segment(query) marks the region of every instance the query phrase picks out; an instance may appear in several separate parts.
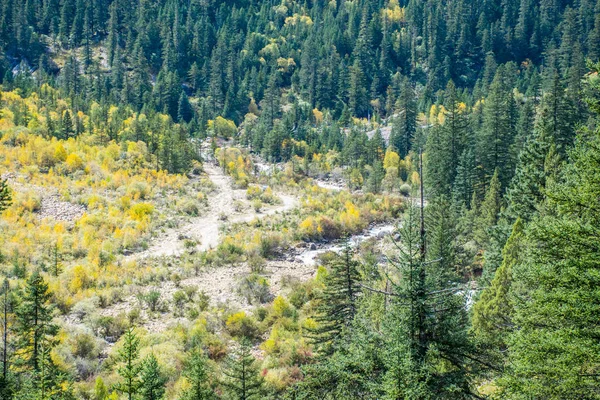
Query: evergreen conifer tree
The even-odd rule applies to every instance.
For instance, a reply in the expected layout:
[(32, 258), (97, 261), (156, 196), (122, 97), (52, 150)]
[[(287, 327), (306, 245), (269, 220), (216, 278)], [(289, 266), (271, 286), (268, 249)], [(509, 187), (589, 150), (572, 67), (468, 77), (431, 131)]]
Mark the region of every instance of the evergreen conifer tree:
[(453, 177), (452, 166), (453, 162), (452, 157), (451, 139), (448, 134), (450, 132), (438, 123), (428, 130), (426, 144), (427, 156), (425, 164), (425, 186), (427, 189), (427, 195), (432, 198), (438, 196), (449, 196), (451, 193), (452, 175)]
[(126, 395), (129, 400), (131, 400), (135, 398), (139, 392), (141, 383), (140, 378), (140, 372), (142, 367), (138, 361), (139, 351), (139, 340), (133, 328), (130, 327), (125, 333), (123, 337), (123, 344), (118, 354), (120, 360), (123, 364), (117, 370), (122, 380), (116, 385), (116, 390)]
[(477, 176), (475, 156), (473, 150), (469, 147), (463, 151), (463, 153), (460, 158), (457, 168), (457, 172), (452, 191), (452, 196), (454, 201), (467, 207), (471, 207), (471, 199), (475, 190)]
[(36, 270), (28, 278), (20, 296), (20, 302), (15, 313), (15, 334), (17, 338), (17, 349), (15, 355), (15, 366), (23, 371), (31, 371), (38, 373), (41, 367), (42, 348), (48, 349), (52, 347), (58, 328), (53, 322), (53, 316), (54, 308), (50, 302), (52, 294), (40, 272)]
[(325, 282), (325, 288), (316, 308), (317, 313), (315, 317), (318, 327), (311, 333), (311, 337), (323, 353), (328, 355), (332, 350), (331, 346), (342, 337), (346, 330), (350, 328), (358, 308), (358, 299), (361, 294), (362, 289), (360, 285), (360, 262), (354, 259), (354, 254), (348, 242), (346, 242), (342, 253), (338, 255), (326, 266), (330, 269)]
[(482, 167), (483, 176), (481, 178), (483, 182), (488, 181), (497, 169), (499, 180), (503, 187), (507, 187), (512, 177), (514, 163), (510, 150), (514, 139), (515, 113), (515, 106), (512, 92), (507, 83), (509, 79), (505, 69), (502, 65), (498, 69), (491, 85), (489, 94), (485, 101), (483, 112), (483, 125), (477, 139), (478, 146), (477, 157)]
[(458, 95), (456, 87), (451, 80), (446, 87), (445, 96), (446, 111), (444, 117), (444, 123), (442, 127), (446, 132), (444, 136), (448, 139), (450, 167), (450, 184), (454, 181), (457, 172), (458, 164), (466, 143), (467, 137), (468, 122), (466, 105), (460, 101)]
[(207, 359), (201, 350), (196, 349), (191, 352), (185, 362), (183, 374), (187, 379), (190, 385), (190, 386), (182, 396), (182, 400), (206, 400), (215, 399), (216, 395), (210, 384), (210, 371)]
[(539, 206), (543, 200), (547, 177), (547, 172), (544, 167), (545, 161), (554, 144), (551, 134), (551, 123), (547, 114), (543, 109), (538, 117), (533, 135), (527, 141), (519, 156), (515, 175), (507, 191), (506, 197), (508, 206), (507, 207), (506, 214), (514, 220), (519, 217), (525, 221), (530, 221), (536, 214)]
[(67, 139), (73, 136), (75, 132), (73, 123), (71, 113), (69, 110), (65, 110), (61, 123), (61, 133), (62, 139)]
[[(598, 149), (600, 145), (600, 131), (583, 130), (578, 136), (575, 148), (570, 153), (570, 160), (560, 175), (561, 180), (553, 180), (546, 190), (545, 211), (529, 225), (523, 240), (524, 246), (523, 257), (513, 268), (513, 277), (517, 278), (512, 291), (515, 301), (513, 322), (516, 327), (508, 339), (509, 369), (502, 381), (506, 396), (518, 398), (525, 396), (540, 398), (598, 398), (599, 383), (596, 372), (600, 366), (599, 329), (596, 323), (600, 301), (597, 289), (600, 282), (596, 273), (600, 260), (597, 237), (600, 212), (592, 205), (600, 194)], [(589, 82), (590, 92), (597, 95), (600, 91), (597, 77), (591, 76)], [(600, 110), (592, 99), (590, 105), (597, 118)]]
[(404, 78), (402, 89), (398, 102), (398, 106), (395, 115), (392, 116), (392, 130), (390, 136), (390, 143), (396, 150), (402, 158), (406, 157), (411, 148), (413, 139), (416, 132), (416, 116), (417, 114), (414, 90), (411, 85), (408, 79)]
[(484, 198), (479, 208), (479, 213), (477, 221), (477, 229), (474, 233), (476, 240), (482, 245), (486, 244), (490, 236), (490, 231), (498, 222), (503, 202), (501, 194), (501, 187), (498, 170), (496, 170), (489, 184)]
[(223, 371), (224, 378), (223, 385), (232, 399), (239, 400), (251, 400), (260, 399), (262, 395), (263, 379), (260, 375), (257, 363), (251, 352), (251, 344), (245, 339), (225, 361), (225, 367)]
[(10, 356), (8, 352), (12, 350), (9, 341), (9, 330), (11, 330), (14, 319), (14, 310), (16, 302), (12, 293), (8, 279), (5, 279), (2, 289), (1, 297), (2, 295), (2, 374), (0, 377), (0, 398), (11, 398), (14, 390), (14, 380), (9, 370)]
[(381, 184), (383, 179), (385, 175), (385, 171), (381, 162), (382, 161), (375, 161), (372, 168), (368, 178), (366, 186), (367, 191), (371, 193), (379, 193), (381, 190)]
[(10, 188), (7, 183), (7, 179), (0, 179), (0, 212), (5, 210), (6, 209), (11, 205), (12, 201), (12, 194)]
[(181, 122), (190, 122), (193, 116), (193, 110), (188, 98), (186, 94), (182, 90), (180, 97), (179, 96), (177, 119)]
[(140, 370), (139, 393), (144, 400), (159, 400), (163, 398), (165, 391), (165, 385), (167, 380), (162, 371), (154, 354), (151, 354), (142, 361)]
[[(473, 356), (474, 351), (467, 336), (468, 320), (465, 308), (465, 294), (457, 294), (462, 290), (458, 283), (452, 256), (455, 243), (450, 229), (452, 217), (446, 214), (451, 207), (441, 200), (427, 225), (432, 234), (426, 246), (424, 224), (420, 223), (415, 206), (408, 209), (404, 223), (399, 230), (401, 242), (397, 244), (397, 254), (390, 260), (399, 278), (391, 280), (392, 286), (391, 297), (392, 307), (387, 316), (384, 327), (385, 346), (381, 347), (386, 365), (384, 385), (387, 398), (432, 398), (445, 399), (470, 398), (473, 392), (466, 372), (477, 358)], [(432, 248), (431, 256), (438, 259), (429, 259), (427, 248)]]
[(507, 334), (511, 332), (513, 328), (512, 318), (513, 314), (514, 300), (510, 296), (511, 287), (513, 280), (513, 268), (521, 259), (524, 225), (522, 220), (518, 218), (512, 228), (512, 233), (502, 251), (503, 262), (496, 272), (489, 288), (484, 289), (479, 299), (473, 308), (473, 330), (477, 336), (500, 353), (505, 352)]

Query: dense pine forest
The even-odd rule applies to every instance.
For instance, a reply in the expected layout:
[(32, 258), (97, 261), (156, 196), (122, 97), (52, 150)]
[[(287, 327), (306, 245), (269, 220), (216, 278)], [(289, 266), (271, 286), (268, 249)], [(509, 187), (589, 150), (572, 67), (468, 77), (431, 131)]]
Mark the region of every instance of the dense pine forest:
[(0, 0), (0, 356), (0, 399), (183, 399), (600, 399), (600, 0), (226, 0)]

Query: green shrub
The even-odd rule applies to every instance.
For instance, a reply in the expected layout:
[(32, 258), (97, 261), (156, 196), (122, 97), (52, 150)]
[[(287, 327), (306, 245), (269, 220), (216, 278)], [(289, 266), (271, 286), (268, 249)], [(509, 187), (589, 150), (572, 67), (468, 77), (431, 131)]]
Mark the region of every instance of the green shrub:
[(264, 307), (260, 306), (262, 307), (257, 307), (254, 311), (255, 317), (256, 315), (257, 320), (262, 322), (268, 315), (269, 314), (269, 310), (265, 307)]
[(259, 330), (258, 325), (254, 318), (247, 316), (245, 312), (241, 311), (228, 317), (226, 324), (226, 328), (229, 333), (234, 337), (241, 338), (256, 339), (259, 334)]
[(244, 209), (245, 208), (244, 203), (238, 200), (235, 200), (233, 204), (234, 210), (234, 211), (238, 212), (242, 212)]
[(181, 213), (191, 216), (198, 216), (200, 212), (199, 206), (198, 206), (197, 202), (194, 201), (189, 199), (188, 199), (181, 201), (178, 205), (178, 211)]
[(266, 262), (264, 258), (257, 254), (253, 253), (248, 256), (248, 264), (250, 268), (251, 272), (259, 274), (263, 273), (266, 265)]
[(271, 299), (271, 295), (269, 285), (267, 279), (257, 274), (253, 273), (243, 278), (242, 279), (238, 287), (238, 293), (250, 304), (260, 303), (263, 304), (267, 302)]
[(95, 336), (85, 333), (77, 333), (72, 340), (72, 351), (73, 355), (78, 357), (85, 358), (89, 359), (97, 357), (99, 352)]
[(260, 199), (263, 203), (270, 204), (276, 204), (280, 202), (280, 201), (273, 193), (271, 188), (267, 187), (262, 193), (260, 197)]
[(239, 261), (241, 257), (244, 253), (244, 250), (241, 243), (236, 243), (235, 241), (226, 239), (220, 243), (216, 250), (218, 258), (224, 263), (234, 263)]
[(296, 283), (292, 285), (292, 289), (288, 297), (291, 304), (297, 309), (301, 309), (303, 305), (307, 303), (312, 298), (311, 293), (312, 295), (312, 291), (309, 286), (310, 282), (304, 283)]
[(200, 311), (198, 308), (194, 307), (190, 307), (187, 311), (187, 318), (192, 321), (197, 319), (200, 315)]
[(139, 295), (139, 299), (151, 310), (149, 311), (156, 312), (159, 307), (161, 298), (161, 294), (159, 291), (155, 290), (151, 290), (147, 292), (147, 293)]
[(198, 244), (199, 243), (195, 240), (189, 239), (184, 239), (183, 244), (185, 249), (191, 249), (195, 248)]
[(409, 196), (411, 191), (411, 187), (410, 185), (405, 183), (406, 184), (402, 184), (399, 189), (400, 193), (401, 194), (406, 197), (408, 197)]
[(176, 311), (181, 309), (189, 302), (189, 298), (185, 291), (181, 290), (177, 290), (177, 291), (173, 293), (173, 303), (175, 307)]
[(278, 317), (292, 317), (294, 314), (294, 310), (292, 306), (284, 297), (280, 295), (275, 298), (272, 305), (273, 314)]
[(247, 190), (246, 193), (246, 197), (248, 200), (252, 200), (256, 199), (260, 197), (262, 193), (262, 191), (260, 187), (256, 185), (250, 185)]
[(260, 238), (260, 255), (264, 258), (270, 258), (276, 254), (278, 249), (281, 245), (283, 240), (281, 235), (276, 233), (272, 233), (264, 235)]
[(136, 325), (141, 319), (141, 311), (139, 307), (133, 307), (135, 308), (131, 309), (127, 316), (128, 322), (129, 320), (130, 325)]
[(198, 293), (198, 298), (197, 302), (196, 302), (200, 311), (204, 311), (207, 310), (210, 303), (210, 296), (203, 292)]
[(120, 314), (115, 317), (109, 316), (99, 316), (92, 322), (92, 326), (97, 335), (104, 338), (108, 341), (114, 343), (125, 331), (129, 325), (128, 319), (122, 314)]
[(131, 184), (127, 189), (126, 194), (130, 197), (137, 200), (144, 200), (148, 198), (150, 194), (150, 188), (147, 183), (138, 181)]
[(210, 359), (217, 361), (222, 360), (227, 354), (227, 346), (217, 337), (212, 335), (206, 340), (205, 344), (207, 349), (207, 353)]
[(197, 292), (198, 290), (197, 286), (189, 285), (187, 286), (183, 286), (182, 288), (185, 293), (190, 300), (192, 300)]

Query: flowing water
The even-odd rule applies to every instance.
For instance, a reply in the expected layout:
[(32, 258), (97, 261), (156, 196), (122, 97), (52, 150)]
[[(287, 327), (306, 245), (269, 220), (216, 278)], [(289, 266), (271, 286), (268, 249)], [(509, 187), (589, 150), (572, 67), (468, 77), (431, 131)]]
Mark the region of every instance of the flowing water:
[[(391, 234), (396, 229), (396, 225), (389, 223), (385, 224), (372, 227), (361, 233), (351, 236), (350, 241), (351, 247), (356, 247), (361, 243), (371, 238), (378, 238), (382, 239)], [(317, 249), (311, 250), (307, 250), (300, 254), (297, 258), (308, 265), (315, 265), (318, 257), (320, 255), (330, 251), (337, 252), (341, 251), (343, 248), (343, 243), (337, 242), (333, 242), (325, 245)]]

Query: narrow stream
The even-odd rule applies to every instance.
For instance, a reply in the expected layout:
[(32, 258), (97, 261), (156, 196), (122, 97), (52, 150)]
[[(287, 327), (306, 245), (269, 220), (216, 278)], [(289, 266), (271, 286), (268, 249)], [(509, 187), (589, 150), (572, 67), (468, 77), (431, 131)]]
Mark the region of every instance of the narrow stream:
[[(371, 238), (383, 238), (391, 234), (396, 229), (396, 225), (390, 223), (382, 225), (378, 225), (368, 229), (361, 234), (353, 235), (350, 239), (350, 245), (353, 247), (357, 247), (362, 242)], [(324, 253), (332, 251), (337, 252), (341, 251), (343, 248), (343, 244), (339, 242), (336, 242), (327, 244), (320, 248), (313, 250), (307, 250), (296, 257), (307, 265), (315, 265), (317, 257)]]
[[(361, 234), (353, 235), (350, 240), (351, 247), (355, 248), (363, 242), (371, 238), (376, 238), (383, 239), (393, 233), (396, 229), (397, 225), (391, 223), (387, 223), (382, 225), (378, 225), (368, 229)], [(316, 265), (319, 255), (332, 251), (335, 252), (339, 252), (343, 250), (343, 244), (338, 241), (333, 243), (327, 244), (315, 250), (307, 250), (298, 255), (296, 258), (304, 263), (304, 264), (312, 266)], [(465, 307), (468, 311), (472, 307), (475, 301), (476, 291), (473, 287), (474, 282), (470, 282), (465, 286), (465, 290), (456, 291), (456, 295), (465, 296)]]

